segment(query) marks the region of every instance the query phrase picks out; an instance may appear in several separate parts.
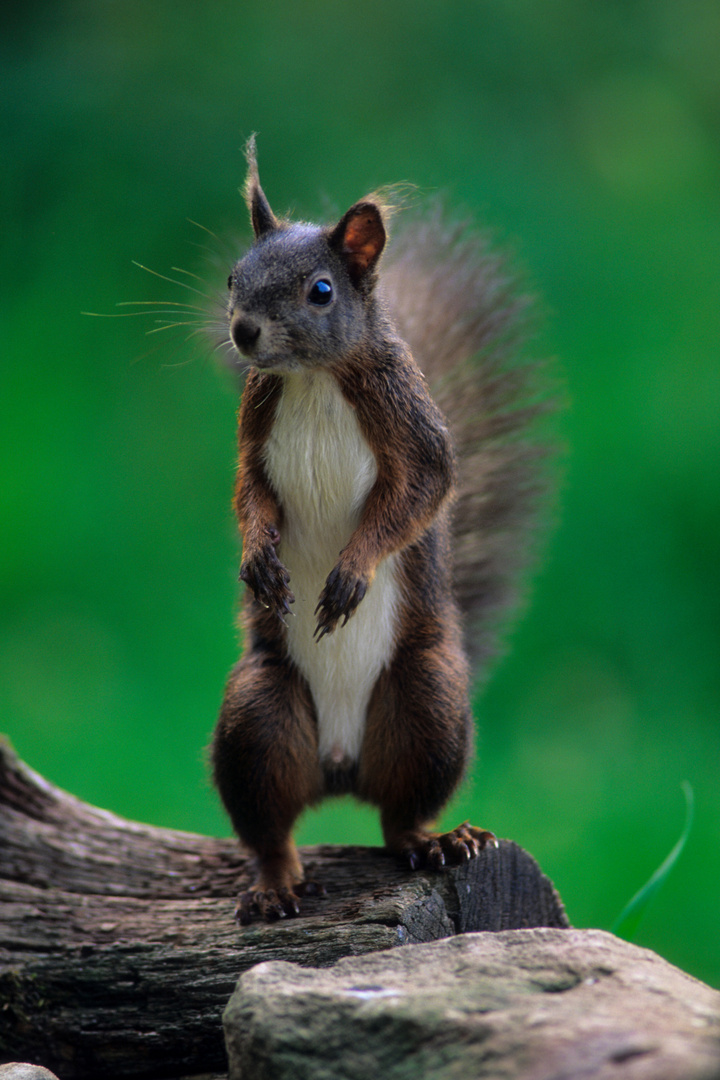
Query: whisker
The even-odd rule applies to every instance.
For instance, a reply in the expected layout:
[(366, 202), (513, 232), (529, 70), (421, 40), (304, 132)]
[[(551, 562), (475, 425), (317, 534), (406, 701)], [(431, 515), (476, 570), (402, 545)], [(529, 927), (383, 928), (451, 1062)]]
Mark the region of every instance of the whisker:
[(161, 301), (131, 301), (119, 302), (114, 306), (151, 306), (155, 305), (160, 307), (164, 306), (182, 308), (186, 310), (207, 313), (206, 309), (198, 305), (193, 305), (184, 301), (182, 302), (165, 300)]
[[(112, 312), (82, 311), (83, 315), (99, 318), (145, 318), (150, 325), (145, 327), (145, 337), (155, 337), (156, 344), (133, 358), (133, 364), (156, 359), (160, 353), (160, 366), (167, 368), (181, 367), (193, 362), (194, 357), (182, 358), (178, 363), (172, 361), (186, 351), (188, 343), (193, 342), (192, 351), (203, 353), (207, 357), (219, 354), (223, 364), (241, 375), (245, 369), (238, 361), (236, 350), (228, 335), (227, 309), (224, 290), (215, 289), (213, 282), (217, 272), (217, 252), (209, 245), (191, 244), (202, 251), (204, 261), (211, 261), (210, 256), (215, 256), (212, 279), (179, 266), (171, 266), (169, 275), (159, 272), (133, 259), (133, 265), (156, 278), (197, 296), (203, 303), (165, 299), (116, 302)], [(207, 228), (194, 221), (189, 221), (219, 247), (224, 247), (220, 237)], [(179, 349), (171, 359), (166, 352), (168, 339)]]
[(203, 278), (196, 274), (182, 268), (173, 266), (170, 269), (174, 272), (185, 275), (203, 284), (207, 284), (206, 283)]
[(177, 321), (171, 322), (167, 321), (146, 332), (148, 336), (159, 333), (159, 332), (177, 327), (188, 326), (195, 326), (201, 329), (205, 329), (205, 324), (196, 322), (184, 321)]
[[(229, 253), (234, 260), (236, 257), (233, 245), (229, 242), (228, 238), (223, 238), (219, 236), (209, 228), (197, 222), (192, 219), (188, 218), (189, 223), (203, 231), (217, 243), (221, 249)], [(208, 252), (213, 253), (212, 248), (206, 248)]]
[(160, 365), (161, 369), (166, 370), (172, 370), (186, 366), (189, 366), (192, 362), (193, 358), (187, 358), (187, 359), (173, 363), (165, 362)]
[(219, 243), (224, 244), (225, 242), (215, 233), (207, 227), (197, 222), (193, 219), (187, 218), (186, 220), (191, 224), (196, 227), (200, 229), (206, 233)]
[[(163, 308), (156, 308), (152, 311), (116, 312), (104, 313), (81, 311), (80, 314), (91, 317), (108, 318), (148, 317), (155, 314), (160, 315), (166, 314), (167, 315), (186, 314), (191, 315), (208, 315), (202, 308), (194, 308), (188, 307), (182, 311), (172, 310), (165, 311)], [(123, 306), (119, 304), (116, 306)]]
[(133, 260), (133, 265), (163, 280), (193, 292), (207, 300), (213, 300), (209, 295), (197, 289), (185, 282), (177, 280), (153, 270)]

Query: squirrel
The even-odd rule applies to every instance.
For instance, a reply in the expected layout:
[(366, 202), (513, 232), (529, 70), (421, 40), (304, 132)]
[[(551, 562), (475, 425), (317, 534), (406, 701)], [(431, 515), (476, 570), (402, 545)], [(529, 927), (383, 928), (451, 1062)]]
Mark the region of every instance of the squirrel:
[[(388, 206), (374, 194), (352, 205), (335, 225), (323, 227), (276, 217), (261, 186), (253, 136), (245, 148), (248, 167), (245, 191), (255, 241), (230, 274), (228, 316), (231, 343), (249, 370), (241, 398), (235, 504), (242, 540), (244, 650), (228, 681), (211, 748), (213, 779), (239, 838), (257, 859), (257, 879), (237, 900), (240, 923), (298, 915), (302, 896), (323, 886), (306, 882), (291, 833), (302, 810), (330, 795), (349, 793), (379, 808), (385, 846), (411, 868), (459, 864), (498, 842), (492, 832), (466, 823), (440, 834), (430, 826), (462, 779), (472, 746), (468, 653), (463, 639), (461, 601), (472, 639), (485, 657), (494, 649), (496, 615), (511, 602), (524, 556), (520, 539), (532, 529), (543, 454), (525, 435), (542, 405), (533, 399), (535, 363), (512, 360), (525, 333), (527, 299), (517, 296), (500, 260), (462, 226), (447, 226), (438, 212), (406, 232), (380, 282), (379, 264), (387, 241)], [(427, 386), (426, 375), (455, 424), (453, 434)]]

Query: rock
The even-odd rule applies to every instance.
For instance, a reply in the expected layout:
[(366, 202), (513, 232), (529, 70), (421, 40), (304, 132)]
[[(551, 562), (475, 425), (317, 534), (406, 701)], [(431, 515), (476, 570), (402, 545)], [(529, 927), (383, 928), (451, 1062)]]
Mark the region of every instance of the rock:
[(283, 961), (263, 962), (243, 975), (224, 1015), (231, 1080), (403, 1080), (417, 1077), (445, 1080), (491, 1077), (495, 1080), (718, 1080), (720, 1076), (720, 994), (651, 953), (598, 930), (529, 929), (465, 934), (437, 942), (341, 960), (329, 969), (308, 969)]
[(26, 1063), (12, 1062), (0, 1066), (0, 1080), (58, 1080), (56, 1075), (43, 1067)]

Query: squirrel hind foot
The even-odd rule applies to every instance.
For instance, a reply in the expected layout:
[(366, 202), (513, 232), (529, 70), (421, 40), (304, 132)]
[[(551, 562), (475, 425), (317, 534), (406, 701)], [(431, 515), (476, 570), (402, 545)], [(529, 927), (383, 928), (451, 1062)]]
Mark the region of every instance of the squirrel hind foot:
[(439, 870), (447, 866), (460, 865), (476, 856), (487, 847), (498, 847), (498, 841), (493, 833), (465, 822), (446, 833), (431, 832), (423, 830), (411, 830), (392, 839), (391, 849), (413, 870), (422, 868)]
[(286, 886), (264, 889), (254, 886), (242, 893), (238, 898), (235, 914), (237, 921), (243, 926), (250, 925), (255, 915), (265, 922), (274, 922), (286, 917), (298, 917), (301, 913), (300, 899), (309, 896), (321, 897), (326, 895), (326, 889), (320, 882), (310, 880), (296, 883), (292, 887)]
[(243, 926), (249, 925), (252, 921), (254, 915), (258, 915), (261, 919), (267, 922), (274, 922), (285, 917), (293, 917), (300, 914), (299, 899), (293, 890), (283, 886), (280, 890), (269, 889), (265, 891), (258, 889), (250, 889), (239, 895), (235, 915), (236, 919)]

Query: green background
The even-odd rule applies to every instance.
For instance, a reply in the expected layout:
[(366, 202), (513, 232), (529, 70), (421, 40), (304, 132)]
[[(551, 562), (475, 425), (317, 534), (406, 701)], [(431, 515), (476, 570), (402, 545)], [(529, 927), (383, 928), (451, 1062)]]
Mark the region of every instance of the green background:
[[(450, 824), (467, 816), (526, 846), (558, 885), (574, 925), (607, 927), (664, 857), (682, 829), (684, 779), (696, 790), (696, 821), (683, 857), (641, 925), (638, 939), (695, 974), (720, 986), (720, 739), (719, 733), (720, 333), (720, 8), (715, 0), (518, 0), (364, 3), (29, 0), (11, 5), (2, 44), (2, 258), (0, 726), (30, 765), (80, 797), (134, 818), (201, 832), (228, 832), (203, 763), (226, 673), (236, 657), (237, 545), (230, 503), (234, 469), (236, 396), (210, 345), (181, 329), (146, 338), (152, 318), (96, 319), (80, 312), (123, 313), (118, 301), (192, 301), (195, 295), (137, 269), (132, 260), (201, 289), (210, 319), (219, 318), (230, 264), (248, 231), (238, 190), (244, 172), (240, 146), (258, 130), (262, 179), (275, 209), (326, 218), (379, 184), (409, 181), (479, 215), (516, 251), (546, 303), (543, 351), (559, 356), (571, 405), (562, 426), (569, 449), (558, 524), (511, 647), (477, 706), (479, 751), (470, 780), (445, 817)], [(331, 803), (302, 819), (301, 841), (379, 842), (375, 814), (347, 803)]]

